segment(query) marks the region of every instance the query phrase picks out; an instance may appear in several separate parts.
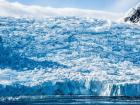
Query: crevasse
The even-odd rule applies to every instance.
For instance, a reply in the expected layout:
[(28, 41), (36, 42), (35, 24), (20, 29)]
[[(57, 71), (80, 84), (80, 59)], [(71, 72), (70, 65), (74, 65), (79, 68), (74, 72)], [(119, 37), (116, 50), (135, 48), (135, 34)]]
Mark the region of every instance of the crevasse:
[(137, 25), (130, 25), (123, 23), (112, 22), (105, 20), (100, 20), (91, 18), (69, 17), (52, 17), (44, 19), (30, 19), (24, 18), (20, 19), (18, 18), (0, 17), (0, 96), (8, 96), (31, 95), (82, 95), (105, 96), (140, 96), (140, 27)]

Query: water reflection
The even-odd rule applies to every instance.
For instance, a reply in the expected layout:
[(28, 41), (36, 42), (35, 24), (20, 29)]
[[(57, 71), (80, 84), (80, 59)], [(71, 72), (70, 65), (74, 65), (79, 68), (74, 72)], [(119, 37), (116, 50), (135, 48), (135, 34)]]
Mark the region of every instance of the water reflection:
[(140, 97), (103, 97), (87, 96), (59, 96), (55, 95), (57, 96), (30, 96), (14, 97), (8, 97), (2, 98), (1, 96), (0, 100), (1, 98), (0, 102), (0, 105), (140, 105)]

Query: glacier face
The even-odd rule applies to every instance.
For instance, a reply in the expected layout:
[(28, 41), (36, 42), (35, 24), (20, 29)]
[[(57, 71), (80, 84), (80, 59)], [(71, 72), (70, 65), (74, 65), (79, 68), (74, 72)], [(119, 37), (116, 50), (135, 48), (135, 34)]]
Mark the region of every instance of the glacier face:
[(101, 20), (90, 18), (68, 17), (52, 17), (44, 19), (30, 19), (24, 18), (20, 19), (18, 18), (0, 17), (0, 96), (8, 96), (31, 95), (82, 95), (105, 96), (140, 96), (140, 27), (136, 25), (130, 25), (123, 23), (119, 23), (111, 22), (107, 20)]

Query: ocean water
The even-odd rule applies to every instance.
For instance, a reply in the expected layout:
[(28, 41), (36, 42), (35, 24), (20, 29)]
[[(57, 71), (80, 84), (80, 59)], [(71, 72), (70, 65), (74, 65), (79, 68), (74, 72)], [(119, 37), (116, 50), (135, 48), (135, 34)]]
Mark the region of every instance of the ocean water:
[(102, 96), (123, 96), (140, 97), (140, 26), (131, 24), (112, 22), (108, 20), (102, 20), (91, 18), (69, 17), (48, 17), (44, 19), (15, 18), (5, 17), (0, 17), (0, 97), (15, 96), (27, 96), (50, 95), (79, 95)]
[(13, 97), (1, 98), (0, 101), (0, 105), (140, 105), (140, 99), (137, 97), (101, 97), (103, 96), (98, 97), (92, 96), (62, 96), (57, 95), (53, 96), (27, 96)]

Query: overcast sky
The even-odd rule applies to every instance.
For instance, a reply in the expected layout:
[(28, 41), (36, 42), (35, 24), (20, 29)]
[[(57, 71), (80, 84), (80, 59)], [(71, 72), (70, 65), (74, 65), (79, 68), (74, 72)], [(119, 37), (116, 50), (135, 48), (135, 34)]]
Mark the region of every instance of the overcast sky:
[(12, 2), (15, 1), (17, 1), (24, 4), (30, 5), (34, 5), (47, 6), (59, 8), (73, 8), (88, 9), (101, 10), (105, 11), (118, 12), (125, 12), (130, 8), (137, 4), (139, 1), (140, 3), (140, 0), (8, 0)]

